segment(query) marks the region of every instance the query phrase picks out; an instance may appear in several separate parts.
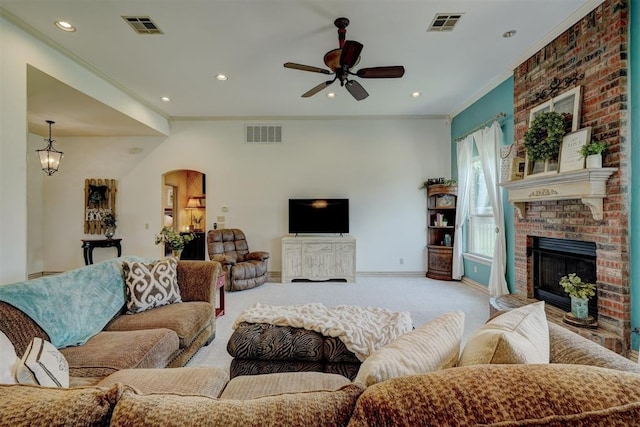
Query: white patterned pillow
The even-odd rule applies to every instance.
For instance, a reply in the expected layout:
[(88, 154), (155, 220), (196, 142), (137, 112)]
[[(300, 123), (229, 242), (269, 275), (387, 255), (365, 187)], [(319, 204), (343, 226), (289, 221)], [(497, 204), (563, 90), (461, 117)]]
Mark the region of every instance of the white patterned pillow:
[(16, 354), (15, 349), (12, 343), (4, 333), (0, 330), (0, 384), (16, 384), (15, 375), (15, 369), (19, 359)]
[(53, 387), (69, 388), (69, 369), (67, 361), (64, 357), (53, 344), (40, 338), (34, 338), (29, 345), (16, 369), (16, 379), (18, 383), (25, 384), (30, 384)]
[(548, 364), (550, 359), (550, 347), (548, 326), (543, 301), (535, 303), (505, 312), (487, 322), (470, 336), (460, 357), (459, 366), (486, 364)]
[(397, 377), (427, 373), (455, 366), (458, 360), (465, 316), (462, 311), (456, 311), (441, 316), (412, 331), (405, 333), (397, 339), (371, 354), (362, 364), (354, 381), (368, 386)]
[(125, 278), (127, 301), (127, 314), (134, 314), (165, 305), (182, 302), (180, 292), (177, 283), (177, 259), (172, 257), (160, 260), (154, 263), (132, 262), (124, 261), (122, 266)]

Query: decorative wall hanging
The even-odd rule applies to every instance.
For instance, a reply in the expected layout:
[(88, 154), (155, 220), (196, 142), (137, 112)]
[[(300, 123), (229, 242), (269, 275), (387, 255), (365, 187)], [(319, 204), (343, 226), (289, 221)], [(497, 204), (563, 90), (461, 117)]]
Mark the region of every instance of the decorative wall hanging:
[(115, 179), (86, 179), (84, 193), (85, 208), (84, 229), (84, 234), (105, 234), (106, 228), (102, 221), (103, 217), (108, 214), (116, 215), (116, 195), (117, 191)]
[(561, 117), (555, 124), (553, 131), (560, 134), (557, 139), (554, 139), (554, 145), (557, 141), (558, 149), (554, 148), (554, 152), (559, 152), (559, 146), (562, 141), (562, 136), (567, 133), (577, 131), (580, 125), (581, 109), (581, 98), (582, 86), (577, 86), (535, 107), (530, 110), (529, 124), (529, 128), (525, 134), (525, 146), (527, 153), (526, 158), (525, 177), (542, 174), (552, 174), (558, 172), (559, 163), (557, 154), (550, 157), (544, 155), (539, 157), (533, 152), (538, 151), (543, 151), (548, 144), (550, 138), (545, 138), (546, 143), (540, 145), (539, 150), (535, 147), (528, 147), (527, 137), (536, 132), (535, 126), (538, 126), (543, 134), (548, 131), (544, 118), (554, 119), (554, 112)]

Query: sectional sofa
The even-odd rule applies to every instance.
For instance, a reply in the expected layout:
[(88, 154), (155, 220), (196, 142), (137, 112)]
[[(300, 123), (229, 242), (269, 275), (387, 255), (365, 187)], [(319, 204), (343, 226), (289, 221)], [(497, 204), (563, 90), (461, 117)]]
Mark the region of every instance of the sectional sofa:
[[(558, 426), (637, 426), (640, 422), (640, 373), (633, 363), (605, 349), (597, 349), (578, 335), (565, 339), (559, 339), (552, 345), (555, 363), (530, 365), (479, 365), (449, 368), (425, 374), (396, 377), (365, 388), (363, 384), (351, 382), (341, 375), (316, 372), (280, 373), (237, 377), (226, 384), (226, 373), (214, 368), (138, 369), (117, 372), (106, 378), (98, 386), (63, 389), (24, 385), (0, 385), (0, 419), (11, 425), (32, 425), (191, 426), (329, 426), (370, 427), (393, 426)], [(575, 361), (611, 367), (571, 364)], [(622, 371), (614, 368), (629, 368), (637, 372)], [(589, 357), (590, 349), (597, 350)]]
[[(197, 367), (158, 368), (179, 365), (198, 338), (189, 343), (186, 334), (184, 351), (177, 349), (152, 363), (148, 361), (126, 368), (104, 364), (101, 373), (112, 372), (101, 378), (90, 377), (96, 372), (86, 363), (78, 366), (78, 355), (63, 351), (76, 375), (83, 372), (86, 386), (54, 387), (20, 384), (0, 384), (0, 424), (10, 425), (211, 426), (348, 426), (352, 427), (395, 426), (631, 426), (640, 425), (640, 365), (546, 320), (543, 305), (536, 304), (497, 315), (470, 336), (462, 351), (460, 347), (465, 315), (461, 312), (449, 313), (403, 335), (367, 357), (360, 366), (354, 382), (342, 375), (324, 372), (286, 372), (256, 375), (239, 375), (230, 380), (226, 371), (215, 368)], [(220, 267), (214, 263), (180, 262), (180, 281), (186, 302), (167, 306), (187, 306), (214, 292), (213, 280)], [(16, 344), (36, 329), (11, 327), (26, 319), (17, 320), (18, 312), (4, 307), (0, 329)], [(138, 314), (117, 316), (134, 317), (166, 308), (161, 306)], [(119, 352), (120, 348), (102, 347), (103, 352)], [(100, 334), (111, 334), (112, 322)], [(78, 284), (93, 277), (84, 275)], [(179, 334), (165, 324), (170, 333)]]
[(215, 284), (222, 272), (220, 263), (211, 261), (178, 261), (175, 267), (181, 303), (163, 305), (133, 314), (127, 314), (127, 293), (122, 266), (125, 261), (133, 265), (137, 262), (156, 262), (132, 257), (123, 257), (54, 275), (0, 287), (0, 329), (13, 344), (18, 355), (22, 355), (35, 337), (52, 342), (64, 356), (68, 364), (71, 385), (87, 385), (94, 384), (113, 373), (128, 368), (159, 368), (184, 366), (200, 347), (211, 342), (215, 335)]

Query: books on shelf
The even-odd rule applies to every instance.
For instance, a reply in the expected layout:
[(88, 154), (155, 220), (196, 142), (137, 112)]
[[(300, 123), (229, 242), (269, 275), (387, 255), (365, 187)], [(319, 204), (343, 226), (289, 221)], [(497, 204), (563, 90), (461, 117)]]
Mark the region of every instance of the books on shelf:
[(437, 212), (434, 222), (434, 226), (439, 227), (444, 227), (448, 225), (448, 221), (444, 214), (438, 213)]

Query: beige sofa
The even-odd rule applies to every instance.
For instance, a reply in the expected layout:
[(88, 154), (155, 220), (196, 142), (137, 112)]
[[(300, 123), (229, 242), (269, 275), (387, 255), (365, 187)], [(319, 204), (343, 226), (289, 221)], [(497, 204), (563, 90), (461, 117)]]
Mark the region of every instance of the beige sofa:
[(384, 381), (366, 388), (340, 375), (317, 372), (276, 373), (252, 376), (238, 376), (227, 383), (226, 372), (214, 368), (140, 369), (123, 370), (110, 375), (94, 387), (59, 389), (19, 385), (0, 386), (0, 418), (13, 425), (46, 424), (77, 424), (81, 421), (87, 425), (138, 426), (152, 425), (175, 426), (352, 426), (472, 426), (476, 425), (503, 426), (640, 426), (640, 366), (557, 325), (549, 324), (551, 364), (529, 365), (480, 365), (450, 368), (424, 374), (404, 376)]
[[(94, 384), (103, 378), (122, 369), (178, 367), (185, 365), (200, 347), (211, 342), (215, 335), (215, 284), (222, 272), (220, 263), (211, 261), (178, 261), (177, 266), (177, 282), (183, 302), (154, 308), (137, 314), (125, 314), (124, 305), (101, 331), (81, 345), (64, 347), (60, 350), (68, 362), (71, 386)], [(49, 334), (43, 328), (24, 312), (3, 301), (3, 294), (0, 288), (0, 329), (14, 345), (17, 355), (22, 355), (33, 338), (38, 337), (51, 342)], [(116, 259), (107, 262), (88, 266), (58, 275), (31, 280), (36, 293), (41, 289), (55, 289), (54, 283), (85, 285), (99, 287), (105, 285), (99, 281), (105, 270), (116, 268), (121, 259)], [(61, 299), (70, 301), (68, 307), (53, 307), (58, 310), (71, 310), (92, 312), (92, 307), (84, 307), (80, 305), (95, 305), (101, 302), (89, 299), (77, 301), (77, 295), (68, 295)], [(40, 304), (52, 295), (45, 295)], [(123, 281), (121, 293), (126, 293)]]

